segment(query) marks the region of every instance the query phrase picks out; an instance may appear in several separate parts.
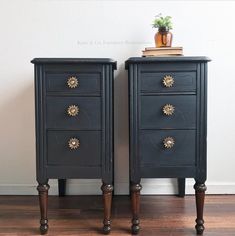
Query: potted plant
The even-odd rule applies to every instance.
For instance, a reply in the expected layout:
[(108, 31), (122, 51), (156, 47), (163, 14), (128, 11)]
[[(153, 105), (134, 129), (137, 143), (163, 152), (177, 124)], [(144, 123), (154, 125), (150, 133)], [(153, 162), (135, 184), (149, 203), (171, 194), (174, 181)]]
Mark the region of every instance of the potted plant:
[(172, 25), (171, 16), (167, 16), (163, 17), (162, 14), (160, 14), (155, 17), (155, 18), (152, 25), (153, 27), (158, 29), (158, 31), (155, 35), (155, 43), (156, 47), (171, 47), (172, 43), (173, 34), (169, 31), (172, 29)]

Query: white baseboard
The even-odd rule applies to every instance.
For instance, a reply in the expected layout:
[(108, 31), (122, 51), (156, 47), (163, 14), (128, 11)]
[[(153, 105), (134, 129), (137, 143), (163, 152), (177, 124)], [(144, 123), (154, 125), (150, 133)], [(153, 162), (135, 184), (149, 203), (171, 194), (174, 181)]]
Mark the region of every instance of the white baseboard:
[[(143, 180), (141, 183), (143, 187), (141, 194), (144, 195), (162, 195), (160, 194), (168, 195), (177, 194), (177, 185), (175, 180), (163, 181), (159, 180), (157, 181)], [(100, 186), (101, 188), (101, 182), (96, 180), (92, 181), (88, 180), (77, 182), (68, 182), (68, 186), (66, 191), (68, 195), (100, 195), (101, 193)], [(37, 195), (36, 184), (0, 184), (0, 195)], [(208, 182), (206, 183), (207, 187), (207, 194), (235, 194), (235, 182)], [(125, 195), (129, 193), (129, 186), (127, 182), (120, 183), (115, 183), (115, 195)], [(49, 195), (58, 195), (58, 186), (56, 182), (52, 182), (50, 185)], [(190, 180), (187, 180), (186, 185), (186, 194), (194, 194), (194, 190), (193, 188), (194, 182)]]
[[(164, 194), (169, 195), (173, 195), (178, 193), (178, 189), (176, 180), (171, 180), (171, 183), (158, 183), (160, 182), (154, 183), (146, 183), (142, 183), (143, 188), (141, 192), (143, 193), (141, 194), (151, 195), (160, 194), (158, 195)], [(235, 194), (235, 183), (233, 182), (226, 183), (224, 182), (208, 182), (210, 181), (206, 182), (207, 189), (206, 194)], [(193, 180), (187, 179), (186, 184), (186, 191), (185, 189), (186, 194), (194, 194), (195, 192), (193, 187), (195, 183)]]

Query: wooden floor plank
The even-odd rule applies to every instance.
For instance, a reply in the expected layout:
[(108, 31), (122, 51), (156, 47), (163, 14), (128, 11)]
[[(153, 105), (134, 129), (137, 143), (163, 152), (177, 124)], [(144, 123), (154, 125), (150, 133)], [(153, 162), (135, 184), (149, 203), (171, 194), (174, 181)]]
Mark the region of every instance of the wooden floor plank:
[[(161, 196), (141, 196), (141, 231), (140, 236), (196, 236), (194, 228), (195, 222), (195, 201), (194, 196), (187, 196), (184, 198), (180, 198), (173, 196)], [(81, 235), (85, 236), (102, 235), (101, 231), (103, 212), (101, 196), (69, 196), (60, 198), (55, 196), (49, 196), (49, 236), (70, 235), (70, 236)], [(39, 225), (39, 209), (37, 196), (0, 196), (0, 235), (8, 236), (29, 235), (39, 235), (38, 227)], [(205, 231), (204, 236), (235, 236), (235, 195), (207, 195), (205, 205)], [(129, 196), (114, 196), (113, 202), (112, 221), (112, 231), (111, 235), (115, 236), (130, 235), (130, 221), (131, 217)]]

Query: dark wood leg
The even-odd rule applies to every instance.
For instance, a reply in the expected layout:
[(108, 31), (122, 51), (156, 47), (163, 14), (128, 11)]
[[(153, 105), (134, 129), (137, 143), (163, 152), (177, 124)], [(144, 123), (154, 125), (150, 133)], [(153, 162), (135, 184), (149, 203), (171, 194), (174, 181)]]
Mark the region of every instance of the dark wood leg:
[(58, 179), (58, 187), (59, 197), (61, 197), (65, 196), (66, 192), (66, 179)]
[(103, 233), (108, 234), (110, 233), (111, 229), (111, 213), (112, 199), (113, 185), (111, 184), (105, 184), (104, 182), (101, 188), (101, 189), (103, 193), (104, 212), (103, 229)]
[(139, 218), (140, 202), (140, 192), (142, 188), (142, 186), (138, 183), (139, 184), (131, 183), (131, 196), (132, 214), (132, 224), (131, 231), (132, 229), (132, 234), (138, 234), (140, 229), (139, 223), (140, 224)]
[(39, 195), (40, 211), (41, 215), (40, 226), (40, 233), (43, 235), (47, 233), (48, 229), (48, 220), (47, 216), (48, 200), (48, 191), (50, 187), (48, 184), (40, 184), (40, 182), (37, 188)]
[(185, 197), (185, 178), (178, 178), (178, 196), (181, 197)]
[(196, 224), (195, 228), (197, 232), (197, 234), (202, 235), (205, 228), (204, 225), (203, 213), (204, 205), (205, 193), (206, 189), (207, 189), (205, 184), (203, 183), (199, 183), (197, 181), (195, 185), (194, 185), (196, 200), (196, 207), (197, 213)]

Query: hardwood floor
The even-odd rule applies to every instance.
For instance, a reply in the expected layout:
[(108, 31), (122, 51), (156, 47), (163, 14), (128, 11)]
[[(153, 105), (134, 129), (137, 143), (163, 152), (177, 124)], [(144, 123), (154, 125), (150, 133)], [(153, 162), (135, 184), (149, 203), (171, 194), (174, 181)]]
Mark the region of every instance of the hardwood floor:
[[(173, 196), (141, 196), (141, 223), (142, 229), (139, 235), (144, 236), (196, 236), (194, 228), (195, 222), (195, 201), (194, 196), (186, 196), (184, 199)], [(49, 231), (48, 235), (58, 236), (63, 235), (85, 235), (83, 236), (101, 235), (102, 219), (103, 215), (102, 200), (102, 196), (68, 196), (60, 198), (56, 196), (49, 196)], [(39, 235), (39, 209), (37, 196), (0, 196), (0, 235)], [(235, 236), (235, 195), (207, 195), (205, 205), (205, 231), (204, 236)], [(128, 196), (114, 196), (113, 202), (112, 223), (112, 236), (130, 235), (130, 221), (131, 217), (130, 210), (130, 202)]]

